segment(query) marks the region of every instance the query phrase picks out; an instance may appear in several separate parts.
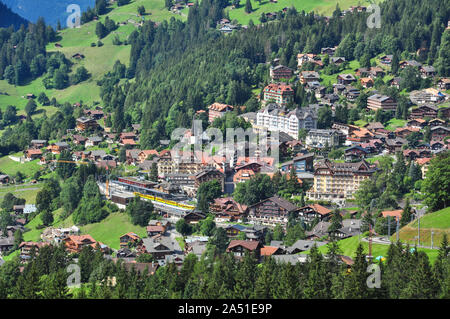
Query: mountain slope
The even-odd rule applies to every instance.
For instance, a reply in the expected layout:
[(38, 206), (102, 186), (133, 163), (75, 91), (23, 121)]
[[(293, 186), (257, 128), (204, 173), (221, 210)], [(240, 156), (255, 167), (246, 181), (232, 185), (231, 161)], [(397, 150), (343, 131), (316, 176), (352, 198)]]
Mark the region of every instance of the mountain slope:
[(32, 22), (36, 22), (39, 17), (43, 17), (47, 23), (55, 27), (59, 19), (61, 25), (65, 26), (67, 18), (71, 13), (66, 12), (69, 5), (75, 3), (80, 6), (81, 12), (85, 11), (89, 7), (95, 7), (95, 0), (79, 0), (75, 2), (72, 0), (39, 0), (39, 3), (35, 0), (0, 0), (2, 2), (8, 6), (14, 12), (24, 18)]
[(21, 23), (22, 24), (27, 25), (28, 21), (17, 14), (15, 13), (4, 4), (0, 2), (0, 27), (8, 27), (12, 25), (17, 29), (20, 28)]

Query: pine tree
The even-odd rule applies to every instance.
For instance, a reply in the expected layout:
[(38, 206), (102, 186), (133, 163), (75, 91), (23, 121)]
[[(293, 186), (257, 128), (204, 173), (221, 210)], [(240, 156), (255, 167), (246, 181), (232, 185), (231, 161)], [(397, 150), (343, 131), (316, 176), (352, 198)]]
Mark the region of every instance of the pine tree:
[(364, 252), (363, 248), (361, 244), (359, 244), (356, 250), (356, 256), (349, 275), (346, 278), (344, 284), (343, 294), (345, 298), (352, 299), (366, 299), (369, 297), (369, 293), (366, 281), (368, 276), (367, 270), (368, 264), (366, 260), (366, 256)]
[(235, 276), (236, 282), (234, 288), (234, 294), (235, 298), (248, 299), (253, 295), (256, 278), (256, 265), (257, 261), (253, 253), (246, 252), (242, 261), (238, 264), (237, 271)]
[(307, 271), (303, 293), (303, 298), (317, 298), (321, 299), (326, 298), (331, 298), (329, 289), (331, 285), (330, 278), (330, 274), (328, 273), (324, 263), (322, 254), (318, 250), (317, 246), (315, 244), (311, 249), (308, 258)]
[(251, 6), (251, 2), (250, 0), (246, 0), (245, 11), (245, 12), (249, 14), (250, 13), (253, 11), (252, 4)]
[(409, 198), (407, 198), (406, 201), (405, 206), (402, 212), (402, 215), (400, 221), (400, 227), (404, 227), (406, 225), (410, 222), (411, 222), (411, 218), (412, 214), (411, 209)]

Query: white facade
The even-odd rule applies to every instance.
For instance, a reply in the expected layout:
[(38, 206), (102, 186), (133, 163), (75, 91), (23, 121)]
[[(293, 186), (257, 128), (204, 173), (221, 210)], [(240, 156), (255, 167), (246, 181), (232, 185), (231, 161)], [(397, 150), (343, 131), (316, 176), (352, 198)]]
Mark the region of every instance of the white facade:
[(294, 139), (298, 138), (299, 129), (314, 129), (317, 124), (317, 120), (314, 110), (304, 110), (298, 109), (293, 111), (287, 112), (284, 110), (275, 108), (271, 105), (267, 105), (269, 106), (257, 113), (256, 124), (256, 128), (264, 128), (270, 131), (279, 131), (291, 135)]

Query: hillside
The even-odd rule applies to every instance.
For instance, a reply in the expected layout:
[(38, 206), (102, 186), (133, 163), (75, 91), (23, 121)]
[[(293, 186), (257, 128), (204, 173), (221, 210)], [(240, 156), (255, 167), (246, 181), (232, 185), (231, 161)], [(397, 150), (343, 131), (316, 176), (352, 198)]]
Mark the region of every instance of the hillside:
[[(360, 242), (358, 236), (348, 238), (338, 241), (339, 246), (343, 255), (348, 256), (354, 258), (356, 254), (356, 250)], [(372, 244), (372, 255), (376, 258), (380, 256), (386, 257), (390, 245), (376, 244)], [(423, 251), (429, 256), (430, 263), (434, 263), (438, 253), (438, 250), (434, 250), (422, 248), (418, 248), (419, 251)], [(329, 248), (325, 245), (318, 248), (321, 253), (326, 254)], [(365, 253), (368, 254), (368, 242), (361, 242)], [(308, 254), (310, 251), (302, 252), (303, 253)]]
[(17, 29), (23, 24), (26, 25), (28, 24), (28, 21), (19, 15), (13, 12), (9, 7), (9, 6), (4, 4), (0, 2), (0, 27), (8, 27), (12, 25)]
[[(54, 97), (60, 103), (68, 102), (73, 103), (80, 101), (90, 104), (100, 101), (100, 87), (95, 84), (105, 73), (111, 70), (117, 59), (128, 66), (131, 49), (131, 45), (113, 45), (112, 40), (117, 35), (121, 41), (125, 41), (132, 31), (137, 30), (137, 24), (141, 19), (159, 22), (169, 19), (173, 17), (185, 21), (188, 13), (188, 8), (183, 9), (179, 14), (167, 10), (164, 0), (133, 0), (130, 4), (119, 7), (115, 3), (111, 7), (111, 11), (106, 15), (102, 15), (99, 20), (103, 22), (107, 16), (118, 23), (125, 23), (102, 40), (103, 46), (99, 47), (92, 47), (91, 43), (97, 43), (98, 39), (95, 33), (96, 20), (89, 22), (76, 29), (65, 29), (59, 32), (59, 38), (58, 42), (48, 44), (46, 49), (49, 53), (59, 51), (63, 53), (74, 63), (72, 70), (82, 65), (93, 75), (90, 79), (79, 84), (60, 90), (52, 89), (46, 90), (41, 77), (23, 86), (16, 86), (8, 84), (5, 80), (0, 80), (0, 92), (6, 94), (0, 96), (0, 106), (3, 110), (8, 105), (16, 105), (20, 114), (25, 114), (23, 109), (28, 101), (22, 97), (29, 93), (38, 94), (44, 91), (50, 99)], [(255, 10), (247, 15), (241, 2), (242, 7), (232, 10), (230, 6), (224, 10), (229, 12), (231, 19), (236, 19), (242, 24), (247, 24), (251, 18), (256, 24), (262, 12), (274, 12), (293, 5), (299, 10), (314, 11), (321, 13), (330, 14), (335, 9), (336, 1), (326, 0), (317, 1), (281, 0), (277, 4), (266, 1), (262, 1), (260, 6), (257, 1), (252, 1), (252, 5)], [(361, 2), (357, 0), (344, 0), (338, 1), (341, 8), (347, 8)], [(49, 18), (53, 19), (52, 13), (58, 8), (52, 8), (44, 16), (47, 23), (54, 24)], [(15, 5), (25, 12), (28, 10), (26, 6), (28, 0), (21, 0)], [(47, 116), (51, 116), (57, 109), (50, 106), (39, 107), (47, 112)], [(142, 17), (137, 16), (137, 7), (142, 5), (146, 8), (146, 14)], [(86, 57), (82, 60), (78, 61), (70, 58), (74, 53), (82, 53)], [(40, 14), (44, 14), (43, 8), (53, 1), (45, 0), (39, 10)], [(92, 0), (85, 0), (80, 3), (80, 7), (91, 5)], [(68, 1), (58, 1), (59, 12), (63, 6), (63, 12), (66, 16), (65, 8), (62, 4)], [(17, 1), (9, 0), (0, 0), (8, 4)], [(63, 47), (56, 47), (55, 43), (59, 44)], [(35, 22), (35, 17), (29, 19)]]
[[(440, 244), (445, 233), (450, 239), (450, 207), (431, 213), (427, 214), (420, 219), (420, 231), (421, 243), (422, 245), (431, 246), (431, 231), (434, 231), (433, 238), (433, 246), (437, 248)], [(415, 220), (404, 227), (400, 230), (399, 237), (401, 241), (406, 242), (413, 243), (415, 242), (415, 238), (418, 234), (418, 222), (419, 221)], [(396, 238), (395, 234), (391, 237)]]
[(259, 19), (262, 13), (274, 12), (278, 12), (282, 10), (293, 6), (299, 11), (309, 12), (313, 11), (319, 14), (330, 15), (336, 8), (336, 4), (338, 4), (342, 10), (347, 9), (352, 6), (361, 5), (369, 5), (370, 1), (348, 0), (279, 0), (276, 2), (271, 2), (267, 0), (261, 1), (251, 0), (251, 3), (253, 11), (248, 14), (245, 11), (245, 0), (241, 0), (239, 8), (234, 8), (231, 6), (227, 7), (225, 11), (228, 12), (230, 19), (232, 20), (236, 19), (239, 23), (246, 25), (251, 19), (256, 24), (260, 23)]
[[(122, 42), (138, 27), (134, 24), (141, 19), (137, 14), (137, 7), (143, 5), (146, 9), (146, 14), (142, 19), (158, 22), (174, 17), (178, 19), (187, 19), (180, 15), (169, 12), (164, 6), (164, 0), (136, 0), (128, 5), (120, 7), (114, 4), (111, 11), (106, 15), (101, 16), (99, 20), (103, 22), (107, 16), (117, 22), (127, 22), (101, 40), (104, 46), (91, 47), (91, 43), (96, 43), (99, 39), (95, 33), (96, 21), (89, 22), (76, 29), (64, 29), (58, 33), (59, 41), (47, 45), (47, 52), (54, 52), (59, 51), (65, 54), (73, 63), (72, 70), (82, 65), (92, 74), (91, 78), (77, 85), (73, 85), (61, 90), (51, 89), (45, 89), (41, 78), (32, 81), (26, 85), (18, 86), (8, 84), (6, 80), (0, 80), (0, 101), (0, 107), (3, 111), (7, 105), (15, 105), (19, 110), (18, 115), (25, 114), (23, 110), (27, 102), (24, 96), (29, 93), (37, 95), (41, 92), (45, 92), (50, 99), (54, 97), (61, 103), (67, 102), (74, 103), (81, 100), (86, 103), (100, 102), (100, 88), (96, 83), (105, 73), (111, 70), (117, 59), (128, 66), (131, 47), (130, 45), (113, 45), (112, 40), (117, 35)], [(51, 106), (37, 108), (46, 111), (47, 116), (51, 116), (57, 110)], [(70, 58), (74, 53), (82, 53), (86, 57), (79, 61)], [(62, 47), (55, 47), (58, 42)]]

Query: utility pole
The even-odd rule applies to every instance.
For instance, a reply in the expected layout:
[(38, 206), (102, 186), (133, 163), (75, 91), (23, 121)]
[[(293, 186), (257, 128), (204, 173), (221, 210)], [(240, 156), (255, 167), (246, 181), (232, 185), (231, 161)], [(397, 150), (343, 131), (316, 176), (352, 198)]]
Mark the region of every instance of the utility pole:
[(420, 246), (420, 212), (417, 212), (418, 216), (418, 246)]
[(397, 216), (396, 220), (397, 222), (396, 227), (396, 231), (397, 243), (399, 240), (399, 219)]
[(434, 232), (435, 231), (431, 230), (431, 249), (433, 249), (433, 238)]
[(390, 234), (391, 236), (390, 229), (390, 216), (387, 217), (388, 221), (388, 237), (390, 240)]

